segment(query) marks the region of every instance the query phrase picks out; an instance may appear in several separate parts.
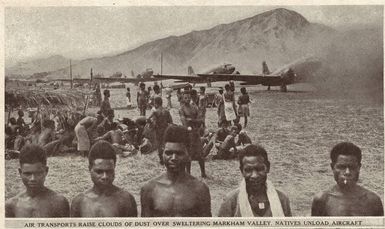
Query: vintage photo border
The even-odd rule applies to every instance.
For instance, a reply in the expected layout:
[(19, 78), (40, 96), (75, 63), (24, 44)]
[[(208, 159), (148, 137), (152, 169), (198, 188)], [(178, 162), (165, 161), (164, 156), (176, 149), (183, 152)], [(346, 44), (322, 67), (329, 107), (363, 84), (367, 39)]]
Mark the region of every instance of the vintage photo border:
[[(314, 221), (314, 227), (332, 227), (328, 224), (335, 220), (343, 222), (344, 221), (351, 223), (361, 221), (360, 225), (350, 226), (351, 227), (381, 228), (385, 226), (385, 217), (379, 217), (301, 217), (279, 218), (181, 218), (156, 218), (152, 219), (144, 218), (123, 218), (125, 219), (114, 218), (92, 219), (88, 218), (82, 219), (78, 218), (74, 219), (69, 218), (59, 219), (4, 219), (4, 205), (5, 199), (4, 186), (5, 180), (4, 176), (0, 176), (1, 184), (1, 188), (0, 195), (3, 201), (1, 201), (1, 219), (0, 228), (49, 228), (47, 227), (39, 227), (39, 223), (53, 223), (51, 228), (91, 228), (89, 227), (79, 227), (79, 222), (87, 224), (94, 222), (98, 228), (104, 228), (108, 226), (111, 228), (128, 227), (130, 226), (144, 228), (154, 227), (156, 228), (163, 227), (167, 221), (171, 228), (174, 222), (185, 222), (184, 228), (193, 228), (197, 227), (206, 228), (220, 227), (213, 225), (213, 222), (218, 221), (228, 222), (227, 227), (242, 228), (254, 227), (258, 226), (262, 227), (268, 224), (274, 225), (274, 222), (280, 221), (285, 222), (285, 228), (309, 228), (309, 226), (304, 226), (304, 221)], [(156, 0), (152, 1), (148, 0), (144, 1), (126, 1), (118, 0), (114, 1), (90, 0), (64, 0), (60, 1), (50, 0), (7, 0), (0, 2), (0, 42), (4, 51), (5, 35), (5, 30), (4, 26), (5, 18), (5, 7), (20, 7), (27, 6), (31, 7), (42, 6), (114, 6), (118, 7), (121, 6), (156, 5), (160, 6), (181, 5), (189, 6), (206, 5), (301, 5), (380, 5), (384, 6), (384, 2), (379, 0), (353, 1), (334, 1), (330, 0), (324, 1), (319, 0), (313, 1), (300, 0), (286, 1), (271, 1), (265, 0), (261, 1), (243, 0), (239, 1), (221, 0), (208, 1), (198, 0), (181, 1), (173, 0), (164, 1)], [(0, 87), (4, 96), (4, 74), (5, 62), (4, 52), (0, 57), (0, 64), (3, 71), (0, 73), (3, 75), (0, 82)], [(5, 175), (4, 162), (4, 157), (1, 158), (2, 163), (0, 167), (0, 173)], [(0, 117), (2, 129), (4, 127), (5, 113), (4, 110)], [(4, 97), (0, 95), (0, 103), (4, 106)], [(4, 129), (0, 133), (1, 138), (4, 139)], [(34, 222), (34, 226), (28, 227), (30, 222)], [(204, 222), (210, 222), (210, 226), (205, 226)], [(240, 225), (241, 221), (247, 224), (243, 226)], [(4, 153), (4, 142), (1, 147)], [(255, 222), (248, 226), (247, 222)], [(277, 228), (281, 226), (273, 226)]]

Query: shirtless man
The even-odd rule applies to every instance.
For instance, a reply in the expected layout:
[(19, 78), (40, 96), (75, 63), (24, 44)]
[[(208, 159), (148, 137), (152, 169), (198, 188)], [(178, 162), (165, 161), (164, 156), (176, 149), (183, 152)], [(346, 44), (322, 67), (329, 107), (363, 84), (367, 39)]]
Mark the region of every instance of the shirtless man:
[(34, 144), (29, 144), (22, 148), (19, 159), (20, 163), (19, 173), (22, 181), (26, 188), (27, 189), (14, 197), (6, 201), (5, 206), (5, 217), (18, 217), (22, 218), (39, 217), (37, 218), (46, 217), (50, 218), (59, 217), (69, 217), (69, 204), (66, 198), (44, 186), (45, 179), (48, 173), (47, 160), (46, 154), (42, 147)]
[(154, 103), (155, 109), (151, 114), (149, 117), (149, 121), (150, 120), (154, 123), (156, 135), (158, 146), (157, 148), (160, 161), (160, 164), (163, 165), (163, 155), (162, 157), (164, 147), (163, 138), (165, 131), (168, 126), (169, 125), (173, 123), (171, 115), (169, 111), (163, 108), (162, 103), (162, 98), (158, 96), (157, 95), (154, 99)]
[[(185, 91), (183, 95), (183, 103), (179, 111), (180, 118), (182, 123), (185, 127), (190, 129), (189, 134), (190, 139), (190, 143), (188, 148), (188, 152), (191, 160), (198, 161), (200, 168), (202, 177), (207, 177), (205, 171), (205, 164), (203, 156), (203, 144), (200, 137), (200, 128), (203, 122), (200, 116), (199, 118), (199, 114), (198, 107), (193, 103), (191, 103), (190, 91)], [(191, 162), (186, 164), (187, 173), (190, 173), (191, 169)]]
[(105, 116), (107, 116), (107, 111), (111, 109), (112, 109), (109, 101), (110, 93), (110, 91), (106, 89), (106, 90), (103, 91), (104, 96), (104, 100), (102, 101), (100, 109), (101, 113)]
[(267, 153), (264, 148), (258, 145), (248, 145), (239, 155), (240, 168), (243, 178), (239, 188), (229, 193), (221, 204), (218, 216), (221, 217), (278, 217), (291, 216), (289, 200), (286, 195), (275, 188), (271, 181), (266, 178), (270, 170), (270, 163), (267, 156)]
[(44, 146), (49, 143), (55, 139), (55, 124), (53, 120), (44, 120), (42, 126), (43, 128), (40, 134), (38, 139), (38, 143), (40, 146)]
[(358, 180), (361, 166), (361, 160), (362, 156), (360, 148), (353, 144), (348, 142), (343, 142), (338, 144), (332, 149), (330, 154), (331, 162), (331, 167), (337, 184), (328, 190), (318, 193), (313, 200), (311, 214), (313, 216), (383, 216), (383, 206), (381, 200), (378, 195), (356, 184)]
[(208, 104), (208, 96), (209, 95), (205, 94), (205, 87), (201, 86), (200, 89), (198, 100), (198, 105), (200, 116), (202, 119), (204, 128), (206, 125), (205, 126), (206, 115), (206, 108)]
[(89, 155), (89, 169), (92, 180), (94, 184), (93, 187), (85, 192), (78, 195), (73, 199), (71, 206), (71, 217), (137, 217), (137, 206), (134, 197), (128, 192), (114, 185), (113, 182), (115, 177), (116, 155), (114, 150), (111, 144), (105, 141), (99, 141), (92, 146)]
[(103, 120), (103, 118), (100, 114), (96, 117), (88, 116), (79, 121), (74, 130), (77, 138), (77, 149), (80, 153), (82, 156), (86, 157), (91, 146), (92, 134), (96, 128)]
[(188, 135), (188, 131), (185, 127), (179, 126), (171, 126), (167, 128), (165, 135), (165, 149), (163, 154), (163, 158), (167, 171), (158, 177), (150, 181), (142, 187), (140, 194), (141, 196), (141, 217), (211, 217), (211, 200), (209, 190), (206, 184), (198, 180), (186, 172), (185, 168), (186, 164), (189, 160), (189, 156), (187, 152), (187, 147), (189, 139)]
[(227, 124), (226, 126), (227, 121), (224, 121), (223, 128), (218, 130), (215, 134), (213, 138), (214, 138), (215, 145), (218, 150), (217, 155), (213, 155), (213, 159), (231, 159), (236, 158), (238, 149), (237, 149), (235, 141), (235, 137), (237, 136), (238, 132), (238, 128), (235, 126), (231, 126), (229, 131), (227, 128)]
[(137, 153), (137, 151), (134, 146), (135, 145), (126, 145), (127, 142), (125, 136), (125, 132), (124, 132), (119, 128), (118, 123), (114, 122), (113, 124), (112, 122), (112, 129), (102, 136), (95, 139), (94, 141), (106, 140), (106, 141), (110, 142), (115, 150), (116, 154), (118, 154), (124, 157), (132, 156), (132, 155)]
[(112, 127), (113, 120), (115, 116), (114, 115), (114, 110), (110, 109), (105, 112), (106, 114), (106, 116), (102, 122), (97, 126), (97, 130), (99, 135), (100, 136), (106, 133), (111, 130), (111, 125)]
[(145, 84), (142, 82), (141, 82), (139, 87), (140, 87), (138, 92), (137, 93), (137, 105), (141, 116), (145, 116), (146, 115), (146, 111), (148, 95), (147, 91), (145, 89)]
[(154, 101), (155, 97), (161, 97), (161, 93), (159, 85), (157, 85), (157, 84), (153, 86), (153, 90), (154, 92), (149, 98), (149, 107), (153, 108), (155, 105), (154, 106)]

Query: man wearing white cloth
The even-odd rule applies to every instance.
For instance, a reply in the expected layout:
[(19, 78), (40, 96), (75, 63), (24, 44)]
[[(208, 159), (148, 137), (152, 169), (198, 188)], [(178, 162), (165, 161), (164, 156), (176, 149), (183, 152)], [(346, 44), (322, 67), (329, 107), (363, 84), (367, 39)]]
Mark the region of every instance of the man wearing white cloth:
[(262, 146), (252, 144), (247, 146), (239, 153), (240, 169), (244, 179), (242, 180), (239, 188), (229, 193), (221, 205), (218, 214), (219, 217), (280, 217), (291, 216), (290, 204), (288, 197), (280, 191), (276, 190), (271, 182), (267, 178), (270, 168), (270, 163), (268, 159), (266, 151)]

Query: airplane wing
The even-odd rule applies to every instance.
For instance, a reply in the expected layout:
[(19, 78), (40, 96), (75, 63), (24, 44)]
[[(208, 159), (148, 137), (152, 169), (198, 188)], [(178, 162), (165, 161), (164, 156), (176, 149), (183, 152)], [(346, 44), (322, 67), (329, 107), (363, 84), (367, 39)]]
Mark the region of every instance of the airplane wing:
[(175, 82), (183, 82), (198, 83), (202, 83), (206, 82), (205, 79), (196, 75), (190, 76), (192, 75), (162, 75), (158, 74), (153, 76), (158, 80), (162, 80), (173, 79), (178, 80)]
[(258, 84), (273, 83), (276, 81), (280, 81), (281, 77), (280, 75), (252, 75), (230, 74), (198, 74), (194, 76), (180, 75), (154, 75), (154, 77), (161, 79), (173, 79), (178, 80), (174, 82), (178, 82), (201, 83), (213, 82), (228, 81), (232, 80), (235, 81), (243, 81), (243, 83), (252, 84)]
[(116, 82), (125, 83), (134, 83), (136, 84), (140, 82), (148, 82), (157, 81), (160, 79), (152, 78), (139, 79), (137, 78), (108, 78), (96, 77), (98, 78), (93, 78), (94, 82), (95, 81), (106, 83), (112, 83)]
[[(80, 83), (86, 83), (90, 81), (90, 79), (82, 78), (73, 78), (73, 82)], [(62, 79), (49, 79), (48, 82), (58, 81), (63, 82), (71, 82), (71, 79), (64, 78), (66, 79), (60, 78)]]

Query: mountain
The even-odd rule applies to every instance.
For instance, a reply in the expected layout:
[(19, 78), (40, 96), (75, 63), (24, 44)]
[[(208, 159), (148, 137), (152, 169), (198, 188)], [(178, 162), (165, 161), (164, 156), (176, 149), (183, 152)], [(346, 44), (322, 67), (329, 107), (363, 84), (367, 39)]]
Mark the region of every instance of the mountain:
[[(5, 69), (5, 70), (6, 75), (18, 75), (27, 76), (31, 75), (35, 73), (41, 73), (46, 72), (48, 73), (56, 70), (62, 68), (69, 66), (69, 62), (70, 60), (60, 55), (56, 55), (45, 58), (37, 59), (32, 61), (24, 62), (20, 62), (15, 65)], [(79, 61), (72, 61), (72, 63), (76, 63)]]
[[(213, 66), (226, 62), (234, 64), (241, 73), (261, 72), (261, 61), (266, 60), (272, 70), (297, 58), (317, 52), (323, 48), (324, 38), (335, 31), (323, 25), (311, 23), (301, 15), (291, 10), (280, 8), (232, 23), (219, 25), (207, 30), (193, 31), (181, 36), (172, 36), (146, 43), (135, 49), (112, 56), (88, 59), (80, 61), (72, 67), (73, 74), (88, 77), (90, 68), (93, 68), (95, 73), (99, 73), (108, 76), (118, 71), (130, 77), (132, 69), (136, 74), (149, 67), (153, 68), (155, 73), (160, 72), (160, 54), (163, 53), (163, 73), (169, 73), (186, 74), (188, 65), (194, 66), (195, 72), (201, 72)], [(57, 65), (46, 62), (46, 68), (44, 69), (43, 61), (39, 61), (40, 65), (35, 63), (31, 66), (40, 66), (36, 70), (43, 71), (58, 69), (50, 74), (50, 78), (59, 78), (68, 76), (69, 72), (68, 61), (63, 61), (64, 65)], [(13, 72), (33, 73), (32, 68), (28, 63), (9, 70), (18, 70)]]

